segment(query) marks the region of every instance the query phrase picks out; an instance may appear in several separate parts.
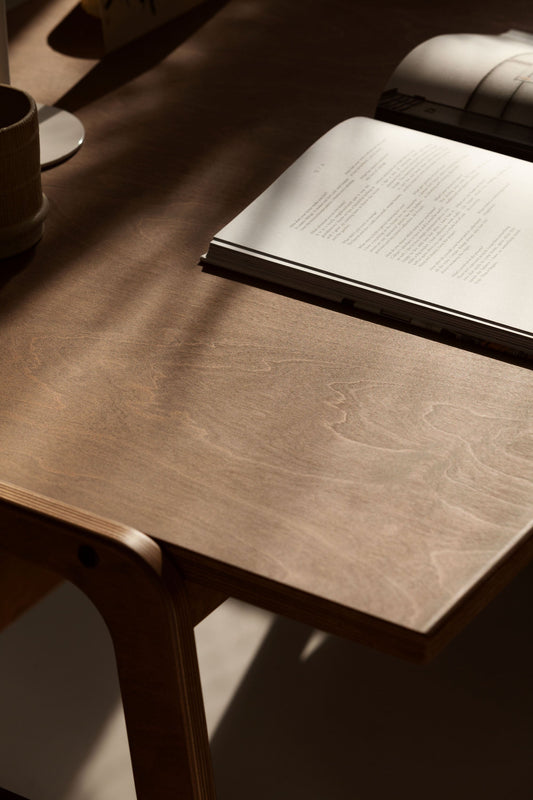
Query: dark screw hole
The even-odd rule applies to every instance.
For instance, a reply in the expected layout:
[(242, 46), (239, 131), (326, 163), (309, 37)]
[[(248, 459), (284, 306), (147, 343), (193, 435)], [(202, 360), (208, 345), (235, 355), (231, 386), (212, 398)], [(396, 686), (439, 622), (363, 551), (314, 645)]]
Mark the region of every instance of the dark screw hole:
[(99, 558), (95, 550), (91, 546), (87, 545), (83, 545), (79, 547), (78, 553), (78, 557), (82, 565), (88, 568), (92, 568), (96, 567), (99, 562)]

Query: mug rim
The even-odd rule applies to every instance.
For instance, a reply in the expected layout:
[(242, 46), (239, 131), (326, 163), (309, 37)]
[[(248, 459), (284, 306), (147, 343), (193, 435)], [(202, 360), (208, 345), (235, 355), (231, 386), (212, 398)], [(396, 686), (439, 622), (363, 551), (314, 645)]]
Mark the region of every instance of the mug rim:
[(34, 99), (28, 92), (8, 84), (4, 84), (0, 83), (0, 105), (2, 100), (2, 95), (6, 96), (17, 96), (27, 101), (28, 106), (26, 112), (21, 116), (6, 124), (2, 124), (0, 117), (0, 131), (10, 130), (15, 129), (20, 126), (24, 125), (33, 114), (36, 113), (36, 104)]

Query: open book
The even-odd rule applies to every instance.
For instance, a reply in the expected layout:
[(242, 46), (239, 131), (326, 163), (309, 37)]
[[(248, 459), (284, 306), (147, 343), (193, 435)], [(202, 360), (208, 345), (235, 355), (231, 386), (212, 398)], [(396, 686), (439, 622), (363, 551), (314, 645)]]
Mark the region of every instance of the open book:
[(438, 36), (421, 44), (405, 57), (393, 74), (379, 102), (376, 114), (377, 118), (512, 155), (533, 161), (533, 34), (512, 30), (500, 35), (453, 34)]
[[(213, 238), (204, 262), (340, 301), (349, 301), (359, 308), (438, 331), (443, 329), (515, 352), (533, 355), (533, 164), (492, 150), (516, 147), (533, 157), (533, 76), (533, 38), (513, 32), (501, 36), (440, 36), (416, 48), (397, 68), (378, 107), (378, 116), (391, 118), (394, 123), (360, 117), (344, 121), (325, 134), (248, 207)], [(478, 147), (455, 140), (475, 137)], [(432, 134), (414, 127), (429, 129), (426, 117), (432, 118)], [(442, 67), (447, 53), (452, 61), (449, 70)], [(485, 150), (481, 145), (482, 134), (490, 139)]]

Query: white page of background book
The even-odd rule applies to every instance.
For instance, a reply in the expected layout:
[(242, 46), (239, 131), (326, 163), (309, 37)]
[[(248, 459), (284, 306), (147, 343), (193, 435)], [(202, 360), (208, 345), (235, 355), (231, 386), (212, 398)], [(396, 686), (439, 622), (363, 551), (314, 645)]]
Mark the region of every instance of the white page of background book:
[[(533, 37), (523, 33), (510, 31), (506, 34), (496, 35), (464, 34), (444, 34), (425, 41), (413, 49), (396, 68), (387, 85), (386, 89), (395, 89), (404, 94), (423, 97), (429, 101), (463, 109), (482, 82), (493, 74), (496, 81), (496, 91), (509, 99), (522, 82), (530, 83), (533, 70)], [(532, 107), (529, 121), (525, 120), (523, 124), (533, 125), (533, 111)], [(498, 117), (498, 112), (490, 115)]]
[[(244, 260), (252, 250), (285, 262), (294, 262), (294, 269), (314, 274), (331, 273), (353, 284), (384, 288), (387, 292), (429, 303), (520, 330), (533, 331), (533, 164), (434, 136), (367, 118), (356, 118), (340, 123), (309, 148), (281, 177), (217, 235), (214, 241), (234, 245)], [(268, 260), (260, 273), (268, 279)], [(305, 275), (300, 284), (305, 289)]]

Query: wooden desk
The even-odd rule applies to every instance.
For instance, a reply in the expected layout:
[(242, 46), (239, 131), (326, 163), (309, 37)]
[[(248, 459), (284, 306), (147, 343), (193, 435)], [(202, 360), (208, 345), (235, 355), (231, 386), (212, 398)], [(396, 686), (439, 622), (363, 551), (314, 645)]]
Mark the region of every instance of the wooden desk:
[[(23, 488), (22, 493), (4, 487), (3, 523), (44, 514), (37, 534), (54, 540), (54, 518), (75, 537), (113, 535), (127, 549), (134, 528), (176, 565), (188, 597), (210, 592), (229, 594), (391, 652), (422, 660), (429, 658), (531, 558), (533, 505), (533, 376), (528, 367), (444, 343), (272, 289), (202, 272), (197, 263), (212, 235), (327, 128), (350, 115), (369, 115), (395, 63), (419, 41), (442, 32), (499, 32), (512, 27), (533, 30), (533, 15), (527, 3), (486, 1), (477, 10), (458, 0), (432, 11), (420, 0), (392, 3), (243, 1), (208, 3), (142, 41), (100, 61), (96, 44), (67, 0), (32, 0), (10, 14), (12, 81), (41, 100), (75, 111), (86, 125), (87, 142), (75, 158), (42, 176), (51, 207), (45, 235), (33, 254), (2, 262), (0, 302), (0, 480)], [(19, 556), (36, 547), (35, 530), (30, 525)], [(17, 553), (16, 535), (4, 529), (4, 547)], [(47, 564), (70, 577), (70, 569), (51, 556)], [(208, 797), (211, 789), (192, 788), (192, 797)]]

